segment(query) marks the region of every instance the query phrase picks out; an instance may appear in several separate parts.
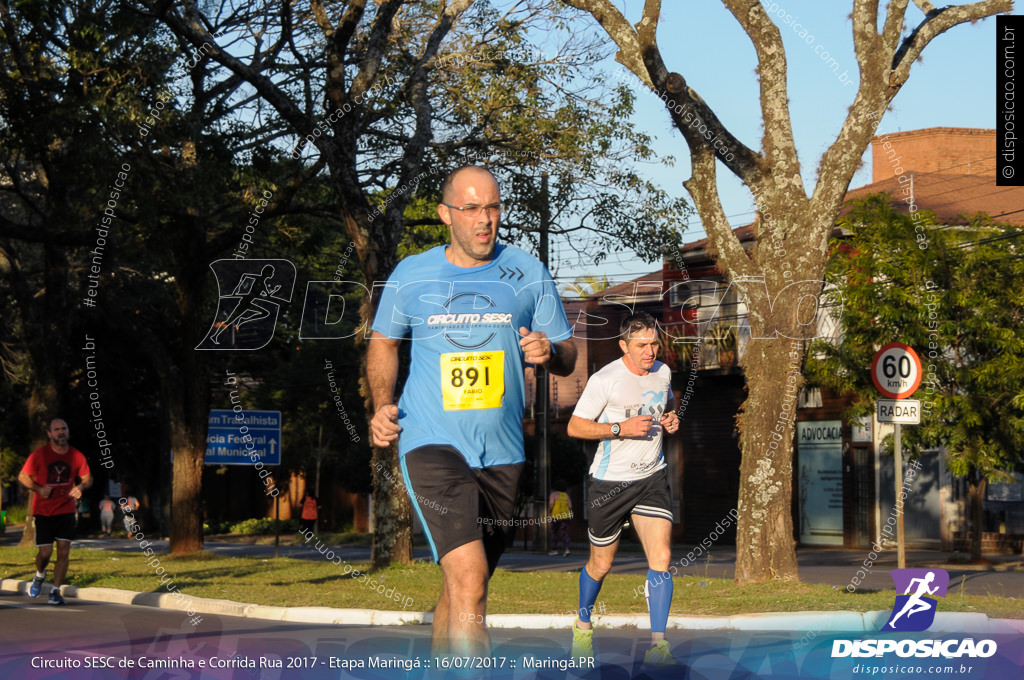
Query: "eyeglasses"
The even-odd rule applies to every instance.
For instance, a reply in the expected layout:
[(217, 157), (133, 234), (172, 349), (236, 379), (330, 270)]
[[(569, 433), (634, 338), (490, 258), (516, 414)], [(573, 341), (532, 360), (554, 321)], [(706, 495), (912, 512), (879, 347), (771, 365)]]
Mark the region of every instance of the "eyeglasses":
[(503, 207), (503, 203), (500, 202), (483, 206), (475, 205), (457, 206), (441, 203), (451, 209), (460, 211), (469, 218), (474, 219), (478, 218), (483, 211), (487, 211), (488, 217), (493, 212), (496, 217), (500, 217)]

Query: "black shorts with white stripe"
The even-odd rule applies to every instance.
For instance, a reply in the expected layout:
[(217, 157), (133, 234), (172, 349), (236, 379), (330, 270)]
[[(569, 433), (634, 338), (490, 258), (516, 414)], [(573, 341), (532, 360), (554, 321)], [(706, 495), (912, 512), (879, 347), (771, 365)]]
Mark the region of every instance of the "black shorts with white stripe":
[(630, 481), (598, 480), (589, 475), (587, 483), (588, 533), (591, 544), (604, 547), (614, 544), (619, 538), (623, 526), (631, 514), (665, 519), (673, 522), (667, 466), (642, 479)]

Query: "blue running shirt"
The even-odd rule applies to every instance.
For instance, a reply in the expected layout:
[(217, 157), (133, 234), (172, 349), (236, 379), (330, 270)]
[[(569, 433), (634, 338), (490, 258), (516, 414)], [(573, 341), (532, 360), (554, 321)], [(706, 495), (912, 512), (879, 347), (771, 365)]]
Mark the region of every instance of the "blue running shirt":
[(537, 259), (518, 248), (497, 244), (493, 259), (483, 266), (464, 268), (449, 263), (442, 245), (399, 262), (384, 288), (372, 329), (393, 340), (412, 335), (410, 372), (399, 401), (399, 456), (424, 445), (449, 445), (459, 451), (473, 469), (524, 461), (522, 423), (525, 402), (523, 353), (519, 345), (519, 327), (544, 332), (553, 343), (571, 338), (572, 332), (550, 273)]

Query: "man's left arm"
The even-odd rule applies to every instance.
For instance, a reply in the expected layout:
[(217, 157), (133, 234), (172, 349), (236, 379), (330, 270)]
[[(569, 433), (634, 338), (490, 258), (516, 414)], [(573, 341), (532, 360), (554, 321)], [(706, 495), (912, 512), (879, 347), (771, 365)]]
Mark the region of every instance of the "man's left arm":
[(86, 473), (84, 477), (82, 477), (80, 482), (69, 491), (69, 495), (76, 500), (82, 497), (82, 492), (92, 486), (93, 478), (90, 473)]
[(564, 377), (570, 375), (574, 370), (577, 357), (577, 350), (574, 341), (571, 337), (569, 339), (559, 342), (553, 344), (554, 356), (550, 358), (546, 366), (550, 372), (556, 375)]
[[(540, 284), (539, 295), (533, 314), (534, 327), (539, 319), (547, 319), (539, 326), (544, 329), (531, 332), (525, 327), (520, 327), (521, 342), (526, 362), (546, 367), (550, 373), (564, 377), (569, 375), (574, 371), (577, 357), (577, 350), (573, 338), (573, 327), (567, 319), (565, 309), (549, 272), (543, 268), (543, 274), (536, 283)], [(555, 342), (551, 341), (548, 332), (554, 337), (567, 337), (563, 340)]]
[(660, 419), (660, 423), (667, 434), (673, 434), (679, 430), (680, 421), (678, 415), (672, 407), (674, 399), (670, 390), (665, 407), (665, 411)]
[(577, 351), (572, 337), (557, 343), (552, 342), (543, 331), (529, 331), (524, 327), (520, 327), (520, 345), (524, 353), (524, 360), (529, 363), (546, 367), (551, 373), (564, 377), (572, 373), (575, 367)]

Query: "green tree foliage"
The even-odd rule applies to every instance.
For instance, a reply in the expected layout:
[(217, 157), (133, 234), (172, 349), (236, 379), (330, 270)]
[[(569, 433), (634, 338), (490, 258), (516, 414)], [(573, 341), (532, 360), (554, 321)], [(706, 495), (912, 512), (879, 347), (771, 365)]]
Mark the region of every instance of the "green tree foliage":
[[(137, 9), (122, 3), (84, 0), (70, 3), (40, 2), (0, 6), (0, 202), (0, 291), (6, 310), (0, 329), (6, 388), (0, 398), (26, 391), (27, 412), (4, 420), (4, 442), (25, 432), (39, 433), (47, 417), (60, 414), (70, 421), (73, 443), (89, 456), (99, 482), (93, 494), (105, 488), (106, 477), (129, 482), (146, 507), (169, 519), (172, 493), (176, 496), (171, 549), (180, 552), (201, 548), (201, 489), (210, 389), (224, 380), (209, 354), (193, 350), (210, 325), (215, 305), (208, 263), (231, 254), (241, 240), (257, 198), (268, 192), (274, 197), (262, 216), (249, 257), (291, 257), (299, 265), (340, 238), (337, 220), (324, 205), (322, 185), (306, 187), (307, 174), (279, 160), (271, 144), (278, 131), (272, 126), (248, 124), (259, 111), (238, 94), (238, 76), (212, 77), (205, 51), (193, 51)], [(99, 467), (98, 424), (112, 444), (113, 469)], [(92, 387), (87, 382), (85, 334), (95, 341), (96, 374)], [(102, 421), (93, 422), (94, 404), (102, 404)], [(301, 302), (293, 312), (296, 333)], [(16, 440), (19, 451), (30, 443)]]
[[(122, 164), (130, 164), (141, 187), (151, 188), (131, 151), (137, 137), (135, 121), (152, 95), (152, 74), (165, 72), (172, 59), (166, 44), (155, 38), (154, 25), (124, 3), (86, 1), (0, 4), (0, 254), (0, 295), (4, 302), (2, 332), (5, 394), (21, 397), (17, 407), (5, 411), (1, 437), (22, 452), (38, 446), (47, 420), (56, 415), (69, 420), (73, 443), (91, 458), (99, 474), (94, 423), (87, 420), (90, 389), (85, 383), (84, 336), (98, 337), (107, 330), (112, 341), (103, 348), (123, 364), (107, 364), (103, 424), (108, 438), (121, 444), (122, 460), (128, 461), (127, 423), (140, 424), (140, 412), (153, 412), (154, 399), (116, 400), (113, 395), (135, 392), (136, 385), (146, 383), (139, 371), (113, 371), (136, 358), (127, 328), (111, 329), (112, 306), (100, 315), (83, 303), (93, 282), (109, 290), (120, 282), (116, 274), (126, 272), (115, 260), (117, 245), (130, 242), (131, 220), (120, 222), (138, 203), (131, 181), (124, 182)], [(153, 450), (152, 420), (140, 435), (138, 451)], [(103, 218), (108, 207), (114, 217)]]
[(924, 449), (945, 446), (949, 471), (970, 481), (974, 503), (976, 557), (980, 555), (980, 500), (988, 481), (1009, 481), (1009, 472), (1024, 470), (1024, 405), (1014, 399), (1024, 383), (1024, 340), (1019, 333), (1024, 319), (1024, 263), (1016, 241), (1023, 235), (1017, 228), (994, 224), (980, 215), (961, 224), (936, 226), (934, 215), (922, 212), (911, 215), (893, 208), (888, 197), (881, 193), (854, 204), (839, 224), (850, 236), (833, 241), (827, 272), (835, 287), (831, 293), (842, 335), (837, 344), (819, 340), (811, 346), (807, 370), (808, 379), (842, 393), (852, 392), (859, 397), (849, 411), (850, 417), (870, 414), (878, 397), (867, 369), (875, 352), (888, 342), (899, 341), (914, 347), (922, 360), (925, 375), (914, 397), (923, 401), (922, 424), (904, 429), (903, 440), (914, 456)]
[[(68, 375), (78, 361), (65, 350), (82, 337), (85, 313), (79, 305), (88, 268), (82, 266), (84, 251), (94, 247), (98, 223), (135, 128), (127, 112), (139, 112), (148, 93), (147, 70), (165, 68), (168, 58), (152, 34), (152, 26), (125, 4), (86, 2), (5, 3), (0, 9), (0, 184), (0, 258), (5, 295), (17, 301), (13, 308), (5, 306), (4, 337), (21, 339), (6, 346), (5, 364), (20, 366), (6, 376), (31, 386), (27, 417), (34, 432), (47, 418), (68, 408)], [(121, 212), (131, 206), (132, 196), (119, 196)]]

